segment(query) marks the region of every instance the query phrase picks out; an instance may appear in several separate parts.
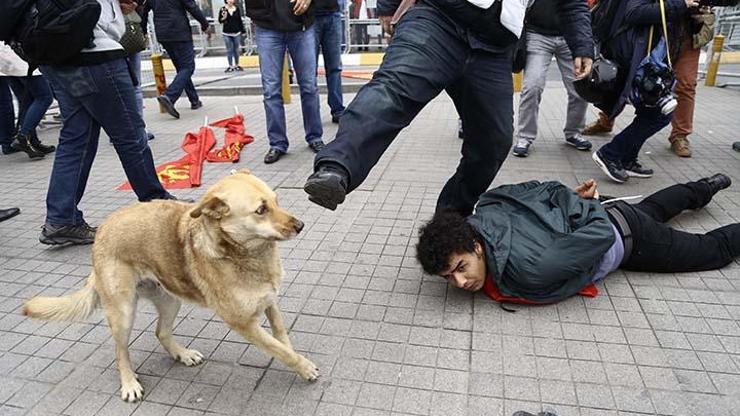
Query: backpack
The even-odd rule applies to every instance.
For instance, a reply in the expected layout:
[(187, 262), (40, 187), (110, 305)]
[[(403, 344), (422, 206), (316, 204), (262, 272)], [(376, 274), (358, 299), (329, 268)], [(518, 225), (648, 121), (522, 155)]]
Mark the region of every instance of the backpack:
[(29, 63), (31, 68), (40, 64), (60, 65), (66, 63), (83, 49), (92, 45), (93, 31), (100, 17), (101, 7), (97, 0), (2, 0), (0, 11), (2, 22), (9, 22), (12, 26), (6, 30), (3, 28), (0, 38), (10, 44), (18, 55)]

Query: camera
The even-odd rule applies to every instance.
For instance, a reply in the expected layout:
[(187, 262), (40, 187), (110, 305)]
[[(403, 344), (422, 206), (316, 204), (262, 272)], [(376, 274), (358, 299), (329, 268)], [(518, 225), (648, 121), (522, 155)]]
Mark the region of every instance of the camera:
[(642, 71), (638, 71), (633, 81), (633, 90), (632, 99), (633, 103), (640, 103), (648, 107), (658, 107), (663, 114), (669, 114), (674, 111), (677, 105), (677, 101), (673, 96), (672, 91), (675, 81), (673, 72), (667, 66), (659, 66), (652, 62), (648, 62), (643, 66)]

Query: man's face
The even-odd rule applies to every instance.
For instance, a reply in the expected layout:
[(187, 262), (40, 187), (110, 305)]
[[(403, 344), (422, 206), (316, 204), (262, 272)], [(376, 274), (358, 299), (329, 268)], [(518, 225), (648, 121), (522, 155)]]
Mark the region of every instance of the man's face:
[(439, 275), (449, 281), (454, 287), (468, 291), (474, 292), (479, 290), (483, 287), (486, 276), (486, 268), (484, 252), (480, 244), (476, 243), (474, 252), (452, 254), (449, 260), (449, 268), (441, 272)]

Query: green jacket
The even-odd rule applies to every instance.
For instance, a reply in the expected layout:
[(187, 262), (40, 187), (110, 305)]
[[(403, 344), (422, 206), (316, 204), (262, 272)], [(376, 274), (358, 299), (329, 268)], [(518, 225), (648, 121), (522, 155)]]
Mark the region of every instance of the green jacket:
[(541, 303), (553, 303), (574, 295), (589, 284), (603, 256), (615, 241), (613, 228), (606, 212), (597, 200), (580, 198), (575, 192), (558, 182), (531, 182), (501, 186), (484, 193), (479, 200), (475, 212), (468, 220), (484, 239), (488, 272), (502, 294)]

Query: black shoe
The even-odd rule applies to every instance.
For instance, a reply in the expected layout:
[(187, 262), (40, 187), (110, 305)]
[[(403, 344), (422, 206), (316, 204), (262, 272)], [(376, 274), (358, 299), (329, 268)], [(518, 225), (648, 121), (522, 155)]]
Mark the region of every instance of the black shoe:
[(315, 153), (317, 153), (322, 150), (325, 146), (325, 145), (322, 140), (319, 140), (312, 142), (308, 145), (311, 150)]
[(200, 100), (195, 103), (191, 103), (191, 110), (196, 110), (202, 107), (203, 107), (203, 103)]
[(275, 149), (270, 149), (267, 153), (264, 158), (264, 163), (267, 164), (271, 164), (277, 162), (285, 153)]
[(740, 141), (733, 143), (733, 150), (740, 152)]
[(78, 225), (73, 225), (55, 226), (47, 223), (43, 226), (39, 241), (44, 244), (51, 245), (60, 245), (64, 244), (81, 245), (92, 244), (95, 238), (96, 228), (85, 223)]
[(176, 110), (174, 105), (170, 99), (165, 95), (161, 95), (157, 97), (158, 102), (164, 107), (168, 114), (177, 119), (179, 119), (180, 115), (178, 111)]
[(577, 150), (586, 151), (590, 150), (592, 147), (592, 143), (589, 141), (584, 139), (578, 135), (577, 136), (569, 137), (565, 139), (566, 143), (576, 148)]
[(146, 131), (147, 139), (149, 141), (153, 140), (155, 139), (155, 135), (149, 131)]
[(7, 220), (11, 218), (20, 214), (20, 209), (16, 207), (12, 207), (14, 208), (0, 209), (0, 222)]
[(605, 158), (600, 149), (592, 154), (592, 158), (599, 168), (608, 176), (613, 180), (618, 183), (622, 183), (626, 182), (629, 178), (627, 173), (622, 166), (621, 162), (617, 161), (613, 161)]
[(653, 176), (654, 173), (653, 169), (645, 168), (636, 160), (623, 165), (624, 168), (628, 176), (633, 177), (645, 178), (649, 178)]
[(243, 71), (244, 69), (244, 68), (238, 65), (235, 67), (235, 71)]
[(732, 183), (731, 178), (726, 175), (721, 173), (717, 173), (712, 176), (705, 178), (700, 179), (698, 182), (704, 182), (708, 184), (710, 188), (713, 195), (720, 191), (729, 187)]
[(331, 120), (333, 124), (338, 124), (340, 119), (342, 115), (342, 113), (334, 113), (336, 114), (332, 114)]
[(14, 143), (10, 146), (12, 146), (19, 150), (24, 152), (28, 155), (30, 159), (39, 159), (44, 158), (44, 153), (40, 150), (33, 146), (31, 142), (31, 136), (26, 134), (18, 133), (14, 138)]
[(15, 147), (10, 144), (4, 144), (1, 146), (2, 150), (2, 154), (7, 155), (8, 155), (19, 152), (21, 150)]
[(56, 148), (52, 145), (45, 145), (39, 141), (39, 139), (35, 134), (30, 137), (30, 141), (33, 146), (44, 154), (48, 154), (54, 152)]
[(334, 211), (340, 203), (344, 202), (349, 182), (348, 175), (343, 167), (335, 164), (324, 164), (319, 166), (317, 171), (309, 176), (304, 186), (304, 190), (309, 196), (309, 200), (323, 207)]

